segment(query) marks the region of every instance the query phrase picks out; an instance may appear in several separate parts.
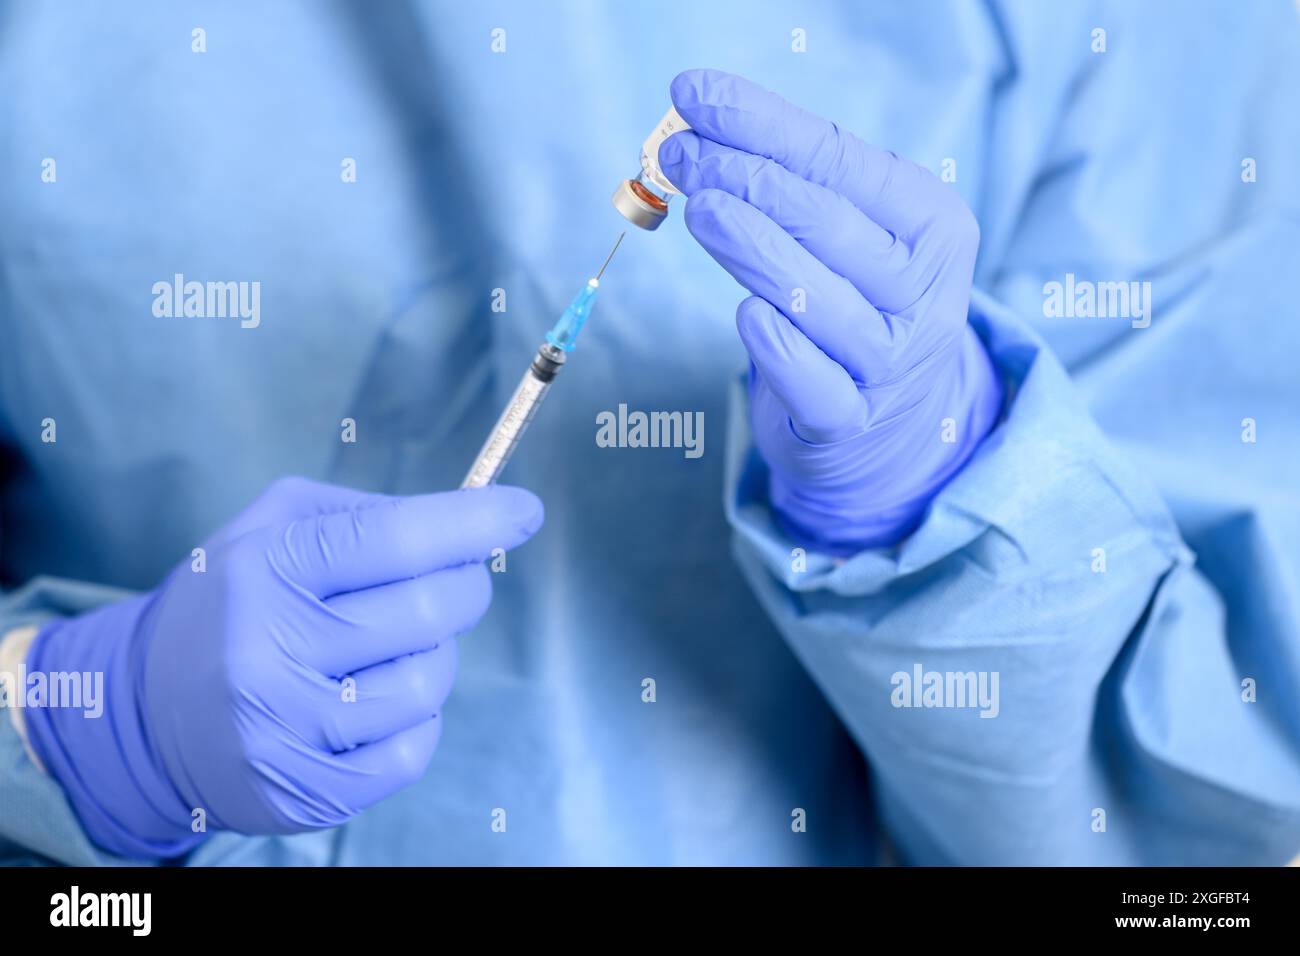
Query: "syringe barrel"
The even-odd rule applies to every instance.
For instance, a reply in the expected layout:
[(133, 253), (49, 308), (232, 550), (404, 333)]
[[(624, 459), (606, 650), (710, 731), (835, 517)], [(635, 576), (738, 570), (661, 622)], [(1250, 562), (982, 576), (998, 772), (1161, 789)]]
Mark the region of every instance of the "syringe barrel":
[(495, 482), (504, 469), (520, 439), (535, 415), (565, 359), (565, 352), (547, 343), (542, 346), (515, 389), (462, 483), (461, 488), (483, 487)]

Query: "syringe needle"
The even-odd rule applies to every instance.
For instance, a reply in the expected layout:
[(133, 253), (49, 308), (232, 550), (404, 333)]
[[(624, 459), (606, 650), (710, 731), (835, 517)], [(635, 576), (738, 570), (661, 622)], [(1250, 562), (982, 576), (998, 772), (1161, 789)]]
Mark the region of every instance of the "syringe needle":
[(619, 236), (597, 273), (595, 274), (594, 279), (598, 282), (603, 273), (614, 255), (626, 234), (624, 231)]
[(599, 288), (599, 279), (627, 233), (621, 233), (595, 276), (587, 281), (550, 331), (482, 447), (461, 487), (481, 487), (494, 482), (504, 468), (521, 437), (565, 362), (567, 353), (572, 351), (578, 335), (590, 313)]

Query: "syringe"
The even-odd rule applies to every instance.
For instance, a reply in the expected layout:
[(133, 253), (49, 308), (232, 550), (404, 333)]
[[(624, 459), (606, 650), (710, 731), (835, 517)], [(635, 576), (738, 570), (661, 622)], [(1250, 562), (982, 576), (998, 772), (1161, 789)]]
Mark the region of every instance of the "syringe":
[(625, 235), (621, 233), (597, 273), (589, 280), (553, 326), (505, 407), (462, 483), (461, 488), (483, 487), (496, 481), (508, 462), (523, 433), (535, 415), (552, 383), (564, 365), (567, 353), (573, 350), (578, 334), (590, 313), (599, 287), (599, 280)]

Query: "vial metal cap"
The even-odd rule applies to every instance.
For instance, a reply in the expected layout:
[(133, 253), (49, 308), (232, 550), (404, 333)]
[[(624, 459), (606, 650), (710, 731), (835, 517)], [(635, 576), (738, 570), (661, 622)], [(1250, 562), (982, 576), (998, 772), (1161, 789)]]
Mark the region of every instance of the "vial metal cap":
[(646, 230), (655, 230), (667, 218), (667, 203), (633, 180), (624, 180), (617, 188), (612, 198), (613, 205), (623, 217), (635, 225)]

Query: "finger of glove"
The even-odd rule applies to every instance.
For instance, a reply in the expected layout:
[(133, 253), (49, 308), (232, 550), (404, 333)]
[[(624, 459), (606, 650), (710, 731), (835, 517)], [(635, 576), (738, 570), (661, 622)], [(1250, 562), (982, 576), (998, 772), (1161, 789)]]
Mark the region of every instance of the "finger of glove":
[(888, 376), (893, 348), (893, 331), (887, 320), (845, 277), (836, 274), (757, 208), (720, 189), (702, 189), (689, 198), (685, 214), (686, 225), (698, 242), (748, 291), (773, 304), (820, 349), (837, 362), (857, 381), (866, 384)]
[(907, 246), (875, 222), (841, 194), (797, 176), (770, 159), (713, 142), (690, 130), (671, 136), (660, 145), (659, 160), (665, 175), (688, 197), (702, 189), (720, 189), (752, 205), (775, 222), (832, 271), (848, 279), (878, 309), (898, 312), (917, 300), (925, 290), (928, 275), (911, 267), (912, 256)]
[(265, 763), (261, 776), (269, 792), (263, 797), (273, 805), (285, 832), (339, 825), (361, 811), (420, 779), (424, 774), (439, 742), (443, 720), (439, 715), (378, 740), (341, 753), (334, 753), (314, 747), (299, 738), (296, 745), (276, 754), (274, 764)]
[(376, 587), (335, 595), (324, 602), (327, 616), (312, 634), (309, 645), (300, 652), (305, 662), (322, 674), (336, 678), (406, 655), (427, 650), (474, 627), (489, 607), (492, 591), (491, 574), (482, 563), (471, 563)]
[(418, 496), (386, 499), (368, 507), (292, 522), (276, 535), (271, 546), (271, 558), (282, 575), (321, 598), (407, 579), (461, 564), (485, 560), (495, 548), (510, 549), (526, 541), (542, 524), (544, 513), (540, 500), (524, 489), (497, 485)]
[(261, 494), (232, 520), (209, 539), (206, 546), (212, 550), (249, 532), (259, 528), (287, 523), (294, 520), (334, 512), (366, 507), (383, 500), (386, 496), (320, 482), (297, 476), (287, 476), (276, 480), (266, 487)]
[(824, 443), (838, 441), (858, 432), (864, 427), (866, 407), (855, 384), (844, 369), (826, 355), (768, 301), (752, 295), (739, 305), (736, 317), (738, 332), (763, 383), (777, 398), (788, 417), (797, 437), (809, 442)]
[(683, 119), (704, 138), (771, 159), (796, 175), (842, 194), (879, 225), (897, 235), (911, 235), (917, 223), (931, 222), (951, 201), (941, 181), (914, 163), (864, 141), (827, 120), (798, 107), (742, 77), (715, 70), (692, 69), (679, 74), (670, 85), (670, 97)]
[(426, 772), (441, 737), (443, 720), (440, 715), (378, 741), (367, 744), (337, 757), (339, 763), (354, 775), (351, 787), (354, 806), (363, 809), (401, 789), (418, 781)]
[(439, 713), (453, 685), (458, 665), (458, 646), (455, 638), (447, 638), (432, 649), (359, 670), (339, 681), (327, 681), (319, 690), (320, 698), (314, 712), (311, 734), (315, 744), (323, 749), (340, 752), (380, 740), (430, 719)]

